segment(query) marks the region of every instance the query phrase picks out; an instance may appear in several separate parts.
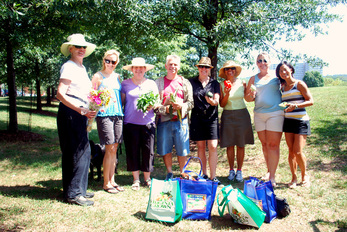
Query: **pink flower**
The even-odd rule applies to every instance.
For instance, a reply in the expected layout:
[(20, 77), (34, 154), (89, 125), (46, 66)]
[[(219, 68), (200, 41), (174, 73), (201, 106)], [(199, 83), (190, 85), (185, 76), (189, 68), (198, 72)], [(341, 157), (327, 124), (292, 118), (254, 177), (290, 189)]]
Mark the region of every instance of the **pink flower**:
[(101, 103), (101, 99), (99, 97), (95, 97), (95, 99), (94, 100), (96, 104), (100, 105)]

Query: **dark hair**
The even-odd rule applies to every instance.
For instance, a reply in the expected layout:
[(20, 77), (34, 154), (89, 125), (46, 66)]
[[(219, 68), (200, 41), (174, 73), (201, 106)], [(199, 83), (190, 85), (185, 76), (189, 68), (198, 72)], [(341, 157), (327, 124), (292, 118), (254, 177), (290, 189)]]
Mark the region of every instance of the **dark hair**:
[(280, 68), (282, 65), (286, 65), (287, 66), (291, 69), (292, 73), (291, 74), (293, 75), (295, 71), (294, 67), (288, 62), (287, 61), (283, 61), (279, 63), (276, 68), (276, 75), (279, 79), (282, 84), (285, 83), (285, 80), (281, 78), (279, 72), (280, 74)]

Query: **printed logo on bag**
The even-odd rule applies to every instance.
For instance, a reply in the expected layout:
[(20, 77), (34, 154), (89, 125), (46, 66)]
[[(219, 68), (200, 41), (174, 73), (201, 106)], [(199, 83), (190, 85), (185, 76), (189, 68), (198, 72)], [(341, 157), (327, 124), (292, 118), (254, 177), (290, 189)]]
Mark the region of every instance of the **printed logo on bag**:
[(236, 208), (232, 207), (232, 211), (231, 216), (235, 221), (236, 223), (243, 224), (247, 224), (248, 220), (247, 216), (242, 214), (242, 213), (237, 210)]
[(161, 192), (161, 193), (154, 197), (151, 201), (151, 205), (152, 209), (171, 209), (175, 207), (172, 194), (169, 192)]
[(206, 194), (187, 194), (187, 206), (186, 208), (187, 212), (202, 212), (202, 213), (206, 212), (206, 204), (207, 206), (206, 198)]

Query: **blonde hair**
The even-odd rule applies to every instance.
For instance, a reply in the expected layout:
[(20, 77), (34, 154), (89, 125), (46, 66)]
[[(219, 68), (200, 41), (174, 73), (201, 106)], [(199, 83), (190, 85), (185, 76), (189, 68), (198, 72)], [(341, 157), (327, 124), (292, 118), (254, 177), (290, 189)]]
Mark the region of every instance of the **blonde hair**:
[(260, 52), (257, 57), (256, 59), (256, 63), (260, 55), (261, 56), (266, 56), (270, 62), (271, 60), (270, 55), (266, 52)]
[(102, 71), (106, 69), (104, 60), (107, 56), (112, 55), (116, 55), (117, 57), (117, 62), (115, 66), (117, 66), (119, 62), (119, 54), (121, 54), (117, 51), (113, 49), (111, 50), (106, 51), (103, 58), (102, 67)]

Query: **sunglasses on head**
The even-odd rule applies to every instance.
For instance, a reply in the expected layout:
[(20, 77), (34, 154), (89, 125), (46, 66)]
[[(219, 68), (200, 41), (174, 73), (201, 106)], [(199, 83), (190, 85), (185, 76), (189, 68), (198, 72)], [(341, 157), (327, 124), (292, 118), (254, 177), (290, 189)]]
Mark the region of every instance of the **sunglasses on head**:
[(231, 70), (235, 71), (236, 69), (236, 67), (231, 67), (223, 69), (226, 71)]
[(106, 59), (105, 58), (105, 63), (110, 64), (111, 62), (113, 66), (114, 65), (118, 62), (117, 61), (113, 61)]
[(208, 66), (197, 66), (200, 68), (210, 69), (210, 67)]
[(86, 49), (88, 47), (86, 46), (82, 46), (74, 45), (75, 48), (79, 49), (83, 48)]
[(261, 62), (267, 63), (267, 60), (265, 59), (260, 59), (256, 61), (259, 63), (263, 63)]

